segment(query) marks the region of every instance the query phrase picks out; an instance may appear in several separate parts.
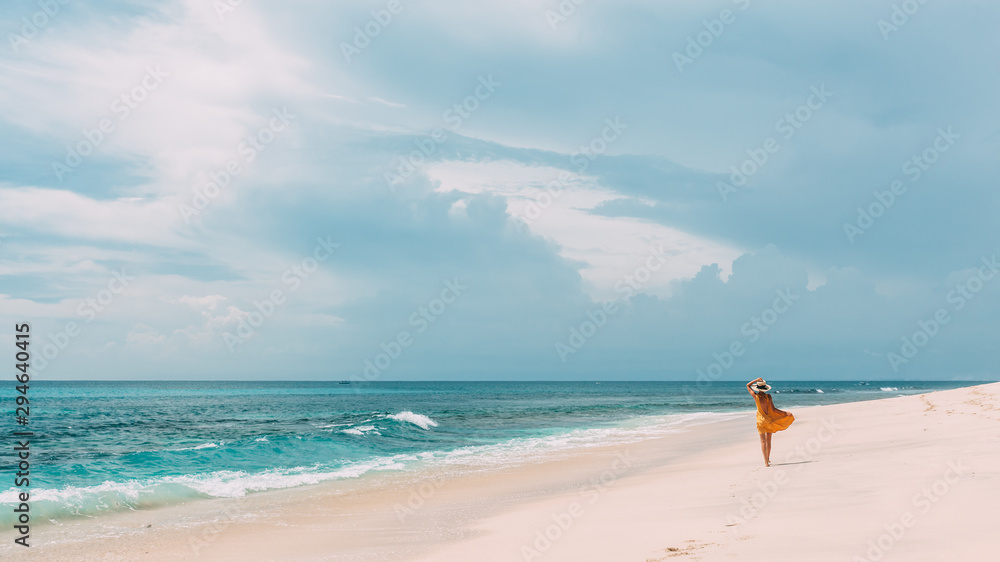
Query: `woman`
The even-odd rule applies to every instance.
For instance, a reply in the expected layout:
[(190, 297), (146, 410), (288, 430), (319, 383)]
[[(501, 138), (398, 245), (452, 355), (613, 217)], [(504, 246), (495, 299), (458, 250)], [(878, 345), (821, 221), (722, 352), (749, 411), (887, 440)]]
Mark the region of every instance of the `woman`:
[(790, 413), (779, 410), (774, 407), (772, 398), (767, 392), (772, 388), (761, 377), (747, 383), (747, 390), (754, 397), (757, 408), (757, 428), (760, 435), (761, 447), (766, 467), (770, 466), (771, 437), (774, 432), (780, 431), (788, 428), (794, 420), (794, 416)]

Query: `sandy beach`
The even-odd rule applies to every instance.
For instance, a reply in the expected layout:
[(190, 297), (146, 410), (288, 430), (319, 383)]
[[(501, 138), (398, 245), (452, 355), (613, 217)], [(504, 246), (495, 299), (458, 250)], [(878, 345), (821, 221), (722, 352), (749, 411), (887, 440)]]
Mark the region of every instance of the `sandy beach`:
[(1000, 495), (1000, 383), (919, 395), (798, 409), (793, 427), (774, 436), (771, 469), (763, 466), (752, 412), (625, 446), (586, 448), (527, 465), (488, 470), (424, 473), (414, 482), (413, 476), (383, 473), (354, 480), (257, 494), (238, 499), (212, 500), (53, 525), (38, 525), (33, 531), (31, 552), (4, 550), (4, 559), (57, 560), (272, 560), (571, 561), (754, 560), (994, 560), (1000, 543), (994, 531), (993, 503)]

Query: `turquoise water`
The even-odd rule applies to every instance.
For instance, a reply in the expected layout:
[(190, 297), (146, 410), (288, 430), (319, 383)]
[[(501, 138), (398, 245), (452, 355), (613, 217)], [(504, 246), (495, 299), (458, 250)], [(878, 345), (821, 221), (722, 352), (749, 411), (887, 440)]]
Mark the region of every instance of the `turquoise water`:
[[(646, 382), (451, 382), (342, 384), (325, 382), (33, 382), (31, 386), (32, 459), (31, 478), (32, 510), (35, 520), (99, 515), (115, 511), (141, 509), (210, 497), (236, 497), (259, 491), (355, 477), (375, 471), (407, 471), (431, 465), (502, 466), (569, 447), (591, 446), (647, 438), (691, 424), (720, 419), (729, 413), (754, 409), (743, 383), (718, 382), (700, 387), (690, 383)], [(874, 399), (957, 387), (975, 383), (938, 382), (777, 382), (775, 404), (784, 409), (813, 405)], [(0, 524), (13, 523), (14, 488), (0, 492)], [(14, 463), (9, 446), (4, 448), (2, 470), (13, 482)], [(11, 410), (5, 431), (14, 432)]]

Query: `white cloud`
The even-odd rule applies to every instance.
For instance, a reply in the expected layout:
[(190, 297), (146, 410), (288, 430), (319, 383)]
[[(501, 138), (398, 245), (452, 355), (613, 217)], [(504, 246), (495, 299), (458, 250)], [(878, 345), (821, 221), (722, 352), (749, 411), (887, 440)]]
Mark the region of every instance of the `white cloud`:
[[(203, 2), (187, 0), (176, 13), (162, 13), (159, 18), (133, 20), (130, 26), (88, 28), (88, 43), (79, 43), (76, 36), (56, 35), (35, 43), (25, 56), (0, 66), (0, 77), (6, 86), (0, 92), (0, 116), (20, 126), (53, 139), (53, 161), (65, 160), (66, 146), (84, 140), (82, 130), (96, 130), (102, 119), (109, 119), (116, 128), (100, 141), (96, 153), (129, 159), (140, 165), (152, 164), (155, 185), (144, 187), (160, 194), (178, 193), (189, 196), (198, 174), (218, 169), (235, 155), (237, 145), (249, 133), (265, 124), (272, 108), (263, 101), (272, 98), (279, 105), (294, 99), (319, 96), (322, 90), (305, 77), (312, 64), (284, 48), (271, 37), (266, 19), (250, 5), (222, 20)], [(112, 110), (114, 102), (141, 85), (150, 68), (165, 76), (125, 116)], [(82, 166), (94, 165), (85, 159)]]
[(180, 219), (175, 208), (163, 200), (96, 200), (70, 191), (38, 188), (19, 188), (15, 189), (0, 189), (0, 223), (27, 225), (32, 229), (79, 239), (96, 239), (148, 244), (178, 248), (188, 246), (187, 242), (173, 231), (172, 225)]
[(166, 339), (164, 335), (158, 334), (152, 327), (139, 323), (134, 326), (127, 335), (125, 343), (129, 346), (136, 347), (155, 346), (161, 344)]
[(404, 104), (388, 101), (384, 99), (377, 97), (370, 97), (369, 100), (392, 108), (404, 108), (407, 106)]
[(228, 299), (222, 295), (209, 295), (202, 297), (193, 297), (188, 295), (184, 295), (175, 302), (188, 305), (196, 310), (205, 309), (210, 311), (216, 309), (221, 302)]
[(509, 213), (515, 217), (524, 217), (531, 231), (559, 243), (562, 256), (585, 264), (580, 272), (585, 282), (587, 292), (595, 299), (614, 298), (616, 284), (645, 264), (651, 249), (663, 249), (668, 262), (642, 286), (642, 292), (669, 297), (671, 281), (692, 278), (704, 265), (718, 263), (725, 278), (730, 274), (732, 262), (743, 252), (677, 229), (638, 219), (598, 216), (590, 212), (600, 204), (623, 197), (615, 191), (602, 187), (589, 177), (572, 174), (569, 180), (556, 184), (556, 189), (546, 189), (565, 171), (553, 168), (527, 166), (513, 162), (461, 162), (449, 161), (430, 167), (427, 171), (428, 177), (439, 182), (438, 191), (486, 192), (506, 198)]

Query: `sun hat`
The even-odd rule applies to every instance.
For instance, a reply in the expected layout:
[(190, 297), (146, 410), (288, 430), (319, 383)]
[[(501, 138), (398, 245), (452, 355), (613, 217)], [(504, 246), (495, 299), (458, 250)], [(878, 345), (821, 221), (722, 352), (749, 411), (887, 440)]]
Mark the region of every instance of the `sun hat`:
[(772, 387), (762, 380), (761, 382), (755, 384), (752, 388), (757, 391), (764, 392), (768, 392)]

